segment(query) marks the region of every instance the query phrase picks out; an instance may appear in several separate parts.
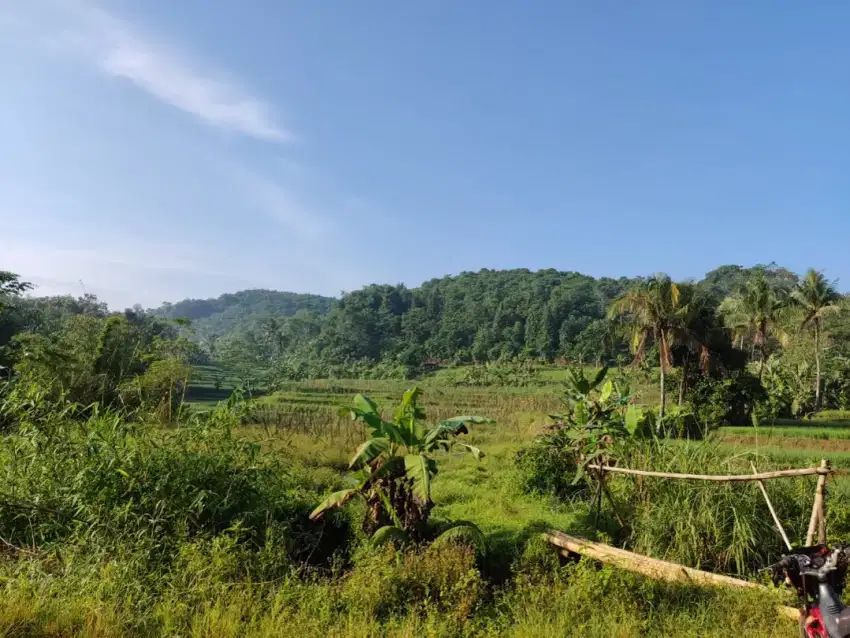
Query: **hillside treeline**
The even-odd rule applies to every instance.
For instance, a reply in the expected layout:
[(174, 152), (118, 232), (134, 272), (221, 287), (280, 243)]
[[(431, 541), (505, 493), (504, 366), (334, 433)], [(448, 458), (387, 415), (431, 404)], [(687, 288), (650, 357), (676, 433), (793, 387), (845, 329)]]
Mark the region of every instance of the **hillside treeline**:
[[(411, 373), (427, 362), (462, 363), (526, 360), (560, 360), (576, 363), (613, 363), (630, 357), (628, 339), (618, 322), (607, 317), (607, 308), (615, 298), (645, 279), (637, 278), (595, 278), (574, 272), (514, 270), (484, 270), (430, 280), (418, 288), (375, 284), (344, 294), (339, 301), (322, 298), (300, 298), (293, 303), (289, 293), (247, 291), (213, 300), (188, 300), (152, 311), (158, 315), (190, 318), (195, 336), (212, 358), (243, 370), (276, 368), (287, 377), (321, 376), (368, 373), (396, 374)], [(695, 285), (714, 309), (755, 272), (763, 272), (769, 284), (790, 291), (798, 277), (786, 269), (769, 265), (750, 268), (726, 265), (711, 272)], [(286, 311), (278, 310), (285, 298)]]
[(160, 413), (170, 418), (181, 404), (191, 375), (191, 364), (203, 359), (204, 354), (197, 344), (186, 337), (189, 331), (187, 321), (162, 319), (138, 307), (114, 313), (92, 295), (76, 298), (68, 296), (34, 298), (23, 296), (32, 287), (12, 273), (0, 271), (0, 381), (12, 379), (17, 383), (4, 385), (0, 402), (9, 400), (10, 393), (36, 411), (45, 410), (59, 401), (87, 411), (95, 406), (125, 410), (128, 415), (135, 412)]

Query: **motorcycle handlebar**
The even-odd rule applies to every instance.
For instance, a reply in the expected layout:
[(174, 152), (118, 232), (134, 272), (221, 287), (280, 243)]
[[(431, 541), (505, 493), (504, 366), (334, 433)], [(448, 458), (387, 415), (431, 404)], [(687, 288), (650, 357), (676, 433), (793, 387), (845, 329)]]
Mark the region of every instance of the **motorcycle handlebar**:
[(812, 548), (804, 548), (809, 551), (801, 551), (785, 555), (775, 564), (765, 570), (790, 569), (796, 567), (801, 575), (808, 575), (820, 577), (838, 569), (839, 558), (843, 555), (850, 556), (850, 547), (838, 546), (829, 551), (824, 545)]

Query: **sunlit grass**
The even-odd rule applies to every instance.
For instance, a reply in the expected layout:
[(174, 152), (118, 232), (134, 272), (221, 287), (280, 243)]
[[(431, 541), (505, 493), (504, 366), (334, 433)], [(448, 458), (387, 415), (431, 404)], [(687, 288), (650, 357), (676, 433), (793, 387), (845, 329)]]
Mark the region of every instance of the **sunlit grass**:
[[(447, 581), (444, 571), (454, 558), (435, 557), (412, 560), (406, 552), (382, 563), (356, 549), (331, 567), (258, 577), (240, 558), (243, 547), (227, 545), (228, 531), (180, 542), (180, 560), (153, 569), (147, 556), (130, 548), (88, 560), (82, 547), (56, 554), (0, 555), (0, 635), (51, 636), (306, 636), (599, 636), (795, 636), (796, 624), (776, 617), (773, 598), (747, 593), (718, 591), (662, 584), (590, 563), (562, 566), (556, 554), (539, 539), (541, 531), (553, 528), (580, 535), (591, 535), (591, 512), (586, 499), (563, 503), (553, 497), (520, 494), (513, 458), (548, 421), (547, 414), (560, 408), (559, 388), (453, 387), (425, 379), (423, 403), (430, 422), (459, 414), (479, 414), (497, 419), (495, 424), (474, 426), (464, 440), (482, 448), (486, 456), (480, 461), (447, 453), (439, 457), (439, 472), (433, 482), (434, 524), (462, 520), (473, 521), (487, 537), (487, 554), (462, 579)], [(310, 485), (316, 501), (345, 483), (350, 456), (363, 438), (363, 427), (338, 414), (337, 406), (349, 404), (355, 392), (364, 392), (389, 407), (411, 383), (399, 381), (326, 380), (293, 383), (261, 399), (257, 411), (235, 433), (259, 444), (298, 485)], [(794, 467), (819, 460), (817, 453), (782, 446), (782, 427), (769, 438), (778, 445), (756, 446), (757, 452)], [(839, 478), (830, 480), (829, 523), (836, 529), (849, 528), (841, 504), (850, 484)], [(441, 591), (399, 594), (399, 588), (411, 586), (410, 570), (435, 579)], [(473, 585), (474, 595), (464, 613), (438, 606), (437, 598), (453, 601)], [(682, 497), (668, 499), (681, 505), (664, 516), (688, 518), (687, 504), (706, 502)], [(378, 604), (382, 594), (400, 602), (387, 611)], [(624, 497), (630, 487), (623, 481), (614, 485), (615, 497)], [(742, 450), (722, 444), (721, 451), (739, 455)], [(738, 428), (727, 432), (754, 435), (757, 430)], [(829, 455), (838, 467), (845, 459)], [(607, 503), (602, 518), (611, 519)], [(173, 462), (162, 469), (174, 472)], [(757, 493), (743, 505), (756, 502)]]

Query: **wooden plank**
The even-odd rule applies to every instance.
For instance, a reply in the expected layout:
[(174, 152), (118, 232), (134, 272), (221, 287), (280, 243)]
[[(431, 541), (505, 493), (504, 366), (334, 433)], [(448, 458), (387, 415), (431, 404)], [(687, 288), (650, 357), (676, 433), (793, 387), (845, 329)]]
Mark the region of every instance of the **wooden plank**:
[(824, 477), (832, 471), (827, 467), (807, 468), (783, 470), (747, 475), (714, 475), (684, 474), (639, 470), (610, 466), (602, 466), (590, 463), (587, 468), (608, 472), (653, 477), (689, 480), (696, 480), (726, 482), (737, 482), (760, 481), (779, 478), (818, 475)]

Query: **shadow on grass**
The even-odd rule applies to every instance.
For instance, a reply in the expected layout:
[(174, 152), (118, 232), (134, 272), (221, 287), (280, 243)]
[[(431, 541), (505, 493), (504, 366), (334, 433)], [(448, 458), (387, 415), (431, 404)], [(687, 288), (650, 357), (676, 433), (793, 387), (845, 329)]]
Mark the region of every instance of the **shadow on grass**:
[[(552, 523), (546, 520), (538, 519), (529, 522), (518, 530), (497, 530), (487, 535), (488, 551), (484, 566), (485, 573), (490, 581), (497, 585), (503, 584), (513, 576), (513, 570), (517, 561), (523, 554), (528, 544), (542, 537), (553, 529)], [(577, 512), (574, 520), (571, 525), (558, 531), (599, 542), (617, 542), (627, 531), (618, 524), (613, 512), (603, 509), (598, 519), (598, 532), (595, 526), (597, 522), (595, 511), (588, 511), (584, 514)], [(553, 547), (552, 552), (558, 551)]]
[(535, 520), (528, 523), (519, 530), (503, 530), (493, 532), (487, 535), (488, 552), (484, 562), (484, 570), (488, 579), (496, 585), (500, 585), (506, 582), (512, 575), (512, 569), (515, 562), (522, 554), (526, 546), (533, 538), (538, 537), (552, 529), (551, 522), (540, 520)]

